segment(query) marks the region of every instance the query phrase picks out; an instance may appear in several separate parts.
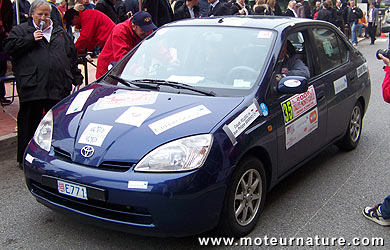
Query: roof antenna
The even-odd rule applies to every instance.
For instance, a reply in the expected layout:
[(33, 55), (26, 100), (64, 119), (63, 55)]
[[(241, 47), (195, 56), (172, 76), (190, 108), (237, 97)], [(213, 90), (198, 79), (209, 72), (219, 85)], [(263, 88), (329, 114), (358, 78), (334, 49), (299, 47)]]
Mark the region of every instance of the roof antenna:
[(218, 23), (222, 23), (223, 22), (223, 18), (222, 18), (218, 20)]

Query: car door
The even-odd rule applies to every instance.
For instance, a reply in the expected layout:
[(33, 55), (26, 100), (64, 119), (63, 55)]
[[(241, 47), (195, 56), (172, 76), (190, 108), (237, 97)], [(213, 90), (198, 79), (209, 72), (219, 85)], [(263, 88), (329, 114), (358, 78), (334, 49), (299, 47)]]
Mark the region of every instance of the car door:
[[(271, 95), (270, 106), (269, 104), (270, 113), (275, 114), (275, 124), (277, 128), (278, 156), (278, 177), (289, 171), (292, 167), (300, 163), (323, 146), (326, 133), (327, 117), (327, 105), (325, 95), (325, 87), (323, 82), (314, 77), (312, 55), (313, 50), (311, 44), (309, 32), (307, 28), (289, 32), (287, 37), (293, 44), (297, 53), (301, 53), (303, 62), (309, 67), (311, 76), (309, 79), (309, 88), (307, 92), (296, 94), (282, 94), (278, 93)], [(275, 71), (279, 71), (280, 65), (277, 65)], [(276, 80), (273, 88), (276, 93)]]
[(313, 39), (316, 51), (316, 58), (315, 59), (319, 76), (325, 86), (325, 93), (328, 103), (327, 141), (330, 142), (344, 133), (349, 120), (349, 117), (356, 100), (353, 95), (355, 86), (358, 80), (357, 72), (356, 70), (358, 62), (352, 62), (352, 52), (345, 42), (336, 31), (328, 27), (322, 26), (324, 27), (316, 27), (312, 29)]

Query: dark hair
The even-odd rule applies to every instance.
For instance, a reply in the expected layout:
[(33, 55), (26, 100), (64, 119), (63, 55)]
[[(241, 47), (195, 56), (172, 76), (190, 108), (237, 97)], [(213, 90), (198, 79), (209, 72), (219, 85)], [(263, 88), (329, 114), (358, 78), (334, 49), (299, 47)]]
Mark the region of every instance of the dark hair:
[(74, 16), (79, 16), (79, 12), (72, 8), (70, 9), (65, 12), (64, 19), (65, 22), (67, 27), (68, 27), (72, 25), (72, 23)]
[(294, 55), (295, 53), (296, 55), (296, 51), (295, 48), (290, 40), (288, 40), (286, 41), (287, 45), (287, 51), (290, 56)]

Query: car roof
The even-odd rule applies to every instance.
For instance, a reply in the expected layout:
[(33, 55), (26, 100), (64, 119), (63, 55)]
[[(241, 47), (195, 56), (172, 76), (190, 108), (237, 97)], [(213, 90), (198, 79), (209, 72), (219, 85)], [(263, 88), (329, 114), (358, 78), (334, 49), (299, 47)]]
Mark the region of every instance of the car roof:
[(303, 18), (286, 17), (276, 16), (250, 15), (252, 16), (228, 16), (212, 17), (192, 19), (184, 19), (174, 22), (170, 23), (164, 26), (213, 26), (217, 25), (221, 26), (235, 26), (256, 28), (277, 29), (283, 28), (287, 26), (295, 25), (303, 23), (313, 23), (322, 24), (326, 23), (326, 22)]

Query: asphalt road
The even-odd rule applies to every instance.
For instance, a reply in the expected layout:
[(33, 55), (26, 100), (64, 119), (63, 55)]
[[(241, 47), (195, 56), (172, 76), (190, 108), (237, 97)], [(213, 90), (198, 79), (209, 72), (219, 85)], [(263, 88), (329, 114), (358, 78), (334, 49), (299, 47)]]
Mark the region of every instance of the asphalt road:
[[(381, 84), (384, 76), (383, 63), (375, 58), (376, 49), (387, 47), (387, 39), (379, 39), (373, 47), (367, 39), (359, 43), (359, 48), (367, 59), (372, 82), (372, 91), (370, 104), (363, 123), (363, 132), (358, 149), (347, 153), (339, 151), (337, 147), (332, 146), (287, 178), (269, 193), (264, 210), (254, 231), (248, 236), (254, 239), (258, 237), (264, 241), (264, 237), (288, 238), (293, 237), (343, 237), (347, 243), (356, 237), (364, 238), (381, 237), (386, 245), (375, 249), (390, 249), (390, 229), (379, 226), (363, 217), (361, 211), (364, 206), (379, 203), (390, 191), (389, 184), (390, 168), (389, 164), (390, 132), (390, 105), (384, 102), (381, 95)], [(177, 239), (173, 238), (165, 239), (138, 236), (104, 229), (80, 223), (53, 211), (36, 202), (25, 186), (22, 171), (16, 167), (16, 160), (14, 156), (0, 160), (0, 249), (194, 249), (199, 248), (198, 237), (192, 237)], [(311, 248), (307, 246), (301, 247), (264, 246), (260, 249), (318, 249), (315, 245)], [(254, 246), (239, 246), (232, 244), (236, 248), (254, 249)], [(359, 249), (363, 247), (349, 247), (344, 249)], [(212, 232), (201, 236), (215, 236)], [(337, 245), (328, 249), (341, 249)], [(372, 245), (364, 249), (374, 249)], [(215, 248), (228, 248), (224, 245)]]

